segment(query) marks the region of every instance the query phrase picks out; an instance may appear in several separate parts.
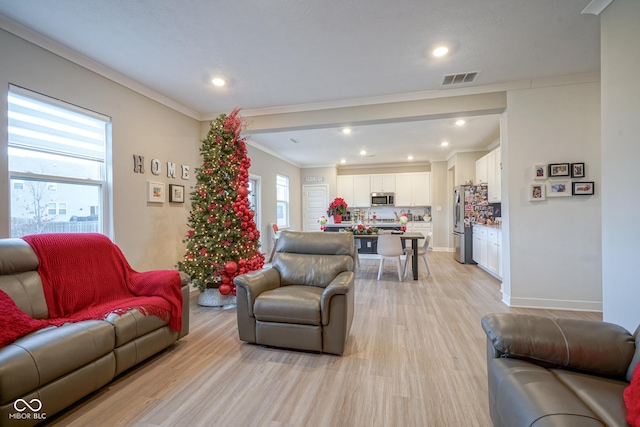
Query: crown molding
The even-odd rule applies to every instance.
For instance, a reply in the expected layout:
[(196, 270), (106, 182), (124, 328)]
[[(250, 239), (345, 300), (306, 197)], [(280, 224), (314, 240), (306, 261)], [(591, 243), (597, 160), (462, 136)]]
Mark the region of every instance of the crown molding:
[(40, 34), (27, 28), (20, 24), (5, 17), (6, 16), (0, 15), (0, 28), (10, 33), (50, 52), (74, 63), (112, 81), (155, 101), (185, 115), (202, 122), (202, 114), (191, 109), (145, 86), (134, 80), (123, 75), (118, 72), (99, 63)]
[(582, 10), (581, 14), (587, 14), (600, 15), (601, 12), (613, 2), (613, 0), (593, 0)]

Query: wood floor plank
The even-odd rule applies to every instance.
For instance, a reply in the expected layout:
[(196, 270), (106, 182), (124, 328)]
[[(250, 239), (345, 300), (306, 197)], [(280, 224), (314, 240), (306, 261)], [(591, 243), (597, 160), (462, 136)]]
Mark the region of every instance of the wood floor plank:
[(478, 267), (456, 263), (450, 253), (429, 253), (432, 276), (421, 270), (418, 282), (405, 278), (400, 283), (394, 271), (385, 271), (380, 281), (376, 280), (378, 261), (363, 258), (356, 276), (355, 316), (345, 355), (340, 357), (256, 346), (240, 342), (237, 335), (235, 309), (216, 309), (197, 306), (194, 292), (191, 301), (191, 333), (166, 351), (122, 375), (115, 381), (46, 423), (58, 426), (254, 426), (258, 427), (339, 426), (487, 426), (491, 424), (488, 412), (485, 337), (480, 325), (481, 317), (491, 312), (515, 312), (601, 320), (601, 313), (522, 309), (509, 308), (501, 302), (500, 283)]

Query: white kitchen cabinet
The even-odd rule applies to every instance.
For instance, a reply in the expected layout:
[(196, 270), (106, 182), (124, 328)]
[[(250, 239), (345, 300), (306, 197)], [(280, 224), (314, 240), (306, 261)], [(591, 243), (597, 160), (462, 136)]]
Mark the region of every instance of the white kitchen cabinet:
[(371, 200), (370, 175), (354, 175), (353, 186), (354, 196), (354, 200), (353, 207), (371, 207)]
[(411, 206), (412, 194), (411, 179), (410, 174), (406, 173), (396, 174), (395, 181), (396, 181), (395, 200), (395, 206)]
[(488, 195), (488, 201), (491, 203), (501, 202), (501, 149), (499, 148), (491, 152), (486, 156), (487, 160), (487, 173)]
[[(424, 237), (430, 232), (432, 232), (432, 223), (424, 221), (409, 221), (407, 229), (412, 232), (420, 232)], [(424, 243), (424, 239), (418, 239), (419, 246), (422, 246)], [(433, 243), (433, 238), (432, 241)]]
[(503, 264), (502, 249), (501, 245), (502, 241), (502, 231), (498, 230), (497, 246), (498, 266), (498, 277), (501, 278), (503, 277)]
[(498, 264), (499, 260), (498, 249), (498, 230), (494, 228), (487, 228), (487, 244), (486, 269), (491, 273), (497, 276), (498, 274)]
[(476, 161), (476, 175), (475, 184), (482, 184), (488, 182), (488, 167), (487, 156), (484, 156), (477, 160)]
[(400, 207), (423, 206), (431, 206), (430, 193), (431, 187), (430, 172), (420, 172), (418, 173), (404, 173), (396, 174), (395, 180), (396, 184), (395, 197), (395, 205)]
[(336, 184), (337, 190), (337, 197), (343, 198), (349, 207), (370, 207), (370, 175), (338, 175)]
[(396, 186), (396, 174), (371, 174), (370, 177), (370, 192), (395, 192)]
[(355, 200), (354, 195), (354, 175), (338, 175), (336, 184), (337, 196), (344, 199), (348, 206), (355, 206), (354, 203)]
[(431, 182), (431, 172), (423, 172), (421, 173), (415, 173), (411, 174), (412, 196), (412, 206), (430, 206), (431, 204), (430, 196)]
[(473, 259), (479, 266), (499, 279), (502, 277), (502, 250), (501, 246), (502, 234), (501, 230), (493, 227), (489, 227), (482, 225), (473, 225)]
[(483, 226), (477, 225), (473, 225), (473, 259), (480, 267), (487, 268), (487, 228)]

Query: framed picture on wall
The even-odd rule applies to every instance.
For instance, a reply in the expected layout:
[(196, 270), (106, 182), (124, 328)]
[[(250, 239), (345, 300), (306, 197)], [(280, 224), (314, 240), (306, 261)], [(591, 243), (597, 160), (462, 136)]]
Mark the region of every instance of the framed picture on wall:
[(571, 177), (574, 178), (584, 178), (585, 176), (585, 164), (583, 163), (572, 163), (571, 166)]
[(536, 184), (532, 184), (530, 185), (529, 194), (529, 201), (542, 201), (546, 200), (546, 196), (545, 187), (544, 183), (540, 183)]
[(537, 164), (535, 165), (534, 166), (534, 177), (532, 177), (536, 180), (542, 180), (547, 179), (547, 165), (545, 164)]
[(185, 199), (184, 190), (184, 186), (182, 185), (170, 184), (169, 187), (169, 202), (172, 203), (184, 203)]
[(570, 175), (570, 164), (568, 163), (560, 163), (558, 164), (549, 164), (549, 176), (550, 178), (557, 177), (569, 177)]
[(571, 181), (567, 180), (561, 180), (559, 181), (551, 181), (547, 182), (547, 197), (564, 197), (572, 195), (571, 186)]
[(147, 202), (156, 203), (163, 203), (165, 199), (165, 184), (160, 182), (152, 181), (147, 181)]
[(575, 195), (593, 195), (594, 193), (594, 182), (573, 182), (572, 185), (572, 194)]

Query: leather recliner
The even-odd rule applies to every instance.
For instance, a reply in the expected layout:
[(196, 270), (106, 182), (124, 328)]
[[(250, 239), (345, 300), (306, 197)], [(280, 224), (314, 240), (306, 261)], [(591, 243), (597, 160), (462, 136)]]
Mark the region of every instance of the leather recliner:
[(326, 233), (281, 231), (272, 267), (238, 276), (234, 279), (237, 289), (237, 316), (239, 337), (243, 341), (262, 345), (343, 355), (354, 315), (354, 239), (352, 233)]

